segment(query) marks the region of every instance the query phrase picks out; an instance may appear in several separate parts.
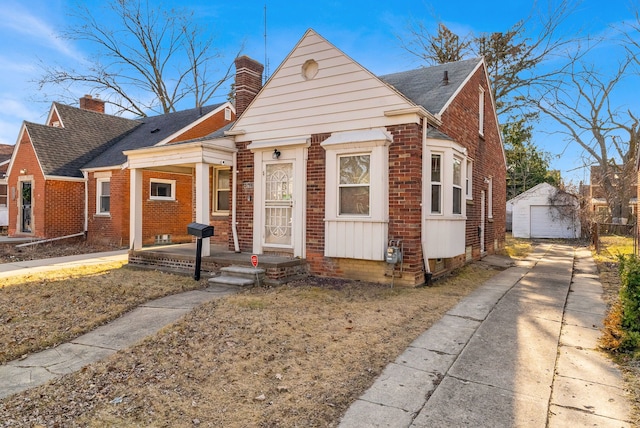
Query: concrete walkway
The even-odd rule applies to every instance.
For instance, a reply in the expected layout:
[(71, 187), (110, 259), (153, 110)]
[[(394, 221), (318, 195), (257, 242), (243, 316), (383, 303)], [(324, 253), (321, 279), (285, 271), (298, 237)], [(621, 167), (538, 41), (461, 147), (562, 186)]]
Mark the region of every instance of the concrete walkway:
[(339, 427), (573, 427), (577, 426), (630, 427), (629, 417), (631, 408), (619, 370), (596, 346), (606, 309), (601, 297), (602, 289), (595, 265), (588, 249), (559, 245), (539, 245), (528, 259), (498, 274), (448, 312), (442, 319), (414, 341), (394, 363), (389, 364), (373, 385), (347, 410)]
[(0, 366), (0, 399), (5, 397), (45, 383), (54, 378), (77, 371), (89, 364), (105, 358), (121, 350), (132, 346), (142, 339), (154, 334), (167, 325), (174, 322), (197, 306), (208, 301), (237, 292), (238, 288), (217, 286), (201, 290), (189, 291), (148, 302), (117, 319), (69, 342), (41, 352), (33, 354), (22, 360), (16, 360)]

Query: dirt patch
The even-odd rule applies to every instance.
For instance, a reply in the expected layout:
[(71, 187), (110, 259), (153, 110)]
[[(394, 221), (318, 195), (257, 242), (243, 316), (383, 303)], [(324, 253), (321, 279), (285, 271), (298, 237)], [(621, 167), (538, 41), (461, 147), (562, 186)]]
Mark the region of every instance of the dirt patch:
[[(7, 398), (0, 402), (0, 419), (11, 426), (134, 426), (317, 427), (335, 426), (350, 404), (366, 390), (387, 364), (461, 299), (498, 271), (479, 264), (471, 264), (449, 278), (438, 280), (430, 287), (414, 289), (396, 288), (369, 283), (313, 278), (273, 289), (257, 288), (200, 306), (179, 321), (138, 345), (48, 384)], [(116, 282), (133, 283), (126, 277), (112, 277)], [(174, 281), (173, 277), (165, 276), (153, 281)], [(46, 328), (37, 334), (46, 335)]]

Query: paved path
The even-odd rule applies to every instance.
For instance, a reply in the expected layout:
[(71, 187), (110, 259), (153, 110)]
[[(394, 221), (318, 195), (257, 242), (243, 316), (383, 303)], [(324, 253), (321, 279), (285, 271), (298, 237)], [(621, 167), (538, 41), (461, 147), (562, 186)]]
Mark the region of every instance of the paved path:
[(69, 342), (41, 352), (33, 354), (22, 360), (16, 360), (0, 366), (0, 399), (5, 397), (45, 383), (49, 380), (76, 371), (89, 364), (105, 358), (119, 350), (127, 348), (148, 336), (154, 334), (167, 325), (174, 322), (197, 306), (210, 300), (237, 292), (238, 288), (232, 287), (217, 286), (201, 290), (190, 291), (165, 297), (148, 302), (117, 319)]
[(69, 268), (92, 265), (96, 265), (119, 261), (128, 261), (128, 250), (118, 250), (114, 251), (88, 254), (75, 255), (44, 259), (6, 263), (0, 263), (0, 284), (2, 278), (18, 275), (26, 275), (35, 273), (52, 271)]
[(414, 341), (394, 363), (389, 364), (374, 384), (351, 406), (342, 419), (339, 427), (574, 427), (578, 426), (629, 427), (630, 404), (626, 396), (620, 372), (604, 354), (595, 349), (606, 308), (601, 298), (602, 288), (589, 249), (546, 244), (539, 246), (527, 260), (498, 274), (448, 312), (442, 319)]

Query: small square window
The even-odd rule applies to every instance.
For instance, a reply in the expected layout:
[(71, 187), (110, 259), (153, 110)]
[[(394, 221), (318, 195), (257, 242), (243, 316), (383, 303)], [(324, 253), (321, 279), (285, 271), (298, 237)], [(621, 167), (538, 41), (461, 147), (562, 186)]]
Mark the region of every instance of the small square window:
[(175, 200), (175, 180), (169, 180), (151, 179), (150, 184), (150, 199), (155, 200)]

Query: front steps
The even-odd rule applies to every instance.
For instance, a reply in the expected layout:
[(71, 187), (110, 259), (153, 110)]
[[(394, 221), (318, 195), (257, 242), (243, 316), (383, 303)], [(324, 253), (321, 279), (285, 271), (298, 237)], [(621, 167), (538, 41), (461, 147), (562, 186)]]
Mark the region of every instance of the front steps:
[(239, 287), (247, 287), (258, 286), (264, 283), (265, 277), (265, 269), (233, 265), (231, 266), (220, 268), (220, 275), (211, 278), (207, 281), (213, 285), (229, 285)]

